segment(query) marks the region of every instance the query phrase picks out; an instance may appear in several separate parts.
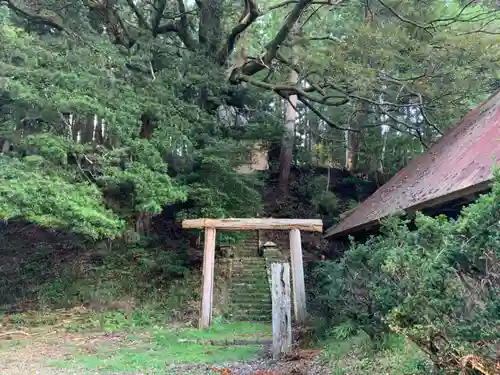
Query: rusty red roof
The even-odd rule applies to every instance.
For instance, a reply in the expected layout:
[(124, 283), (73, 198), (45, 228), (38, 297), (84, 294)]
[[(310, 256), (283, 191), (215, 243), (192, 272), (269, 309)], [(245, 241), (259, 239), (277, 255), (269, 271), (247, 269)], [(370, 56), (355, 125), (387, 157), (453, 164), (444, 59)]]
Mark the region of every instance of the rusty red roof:
[(426, 152), (412, 161), (372, 195), (354, 209), (335, 226), (326, 231), (325, 237), (346, 235), (378, 224), (380, 219), (403, 210), (410, 212), (432, 207), (467, 195), (486, 190), (492, 178), (492, 167), (496, 162), (499, 166), (500, 152), (500, 89), (495, 94), (469, 113), (442, 137)]

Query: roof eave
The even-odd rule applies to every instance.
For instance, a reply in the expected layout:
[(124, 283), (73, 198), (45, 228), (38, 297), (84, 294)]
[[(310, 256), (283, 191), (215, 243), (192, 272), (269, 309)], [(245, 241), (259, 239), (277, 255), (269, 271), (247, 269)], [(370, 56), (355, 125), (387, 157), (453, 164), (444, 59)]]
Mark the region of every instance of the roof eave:
[[(492, 182), (492, 178), (488, 179), (475, 185), (470, 186), (460, 190), (454, 191), (448, 194), (431, 199), (408, 208), (404, 210), (407, 215), (415, 213), (423, 209), (439, 206), (455, 199), (461, 198), (475, 194), (479, 194), (488, 190), (491, 186)], [(339, 229), (339, 225), (329, 229), (323, 237), (327, 238), (331, 237), (336, 238), (344, 237), (351, 234), (364, 230), (372, 229), (381, 224), (381, 220), (388, 216), (396, 214), (397, 212), (393, 213), (381, 218), (367, 222), (357, 226)]]

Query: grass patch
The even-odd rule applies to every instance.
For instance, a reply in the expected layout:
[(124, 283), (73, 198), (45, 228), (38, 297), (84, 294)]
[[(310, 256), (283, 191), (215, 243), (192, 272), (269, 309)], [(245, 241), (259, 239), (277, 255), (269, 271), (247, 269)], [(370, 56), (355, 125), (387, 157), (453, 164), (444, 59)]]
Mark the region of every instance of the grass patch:
[(215, 324), (211, 329), (201, 331), (189, 328), (183, 329), (159, 329), (150, 331), (136, 332), (117, 342), (109, 342), (103, 339), (96, 342), (91, 346), (74, 346), (71, 350), (71, 359), (55, 361), (51, 364), (60, 367), (96, 371), (114, 372), (127, 371), (145, 371), (149, 373), (157, 373), (168, 374), (169, 367), (173, 365), (186, 364), (194, 365), (199, 364), (223, 364), (231, 362), (248, 360), (258, 356), (262, 349), (260, 345), (228, 346), (211, 345), (209, 341), (242, 340), (270, 337), (271, 333), (271, 327), (267, 325), (246, 323), (222, 324)]
[(427, 357), (413, 344), (406, 341), (404, 337), (395, 334), (386, 336), (381, 342), (372, 342), (365, 334), (359, 334), (348, 339), (341, 340), (332, 338), (321, 343), (324, 348), (324, 360), (329, 363), (333, 375), (346, 375), (350, 374), (363, 375), (369, 375), (385, 373), (389, 373), (392, 375), (415, 375), (419, 374), (426, 375), (431, 373), (431, 364)]
[(271, 333), (272, 328), (271, 325), (262, 323), (257, 323), (237, 322), (239, 323), (221, 324), (223, 323), (214, 324), (210, 329), (200, 330), (194, 328), (186, 329), (180, 329), (178, 332), (182, 337), (187, 339), (210, 340), (248, 340), (268, 338), (272, 338)]

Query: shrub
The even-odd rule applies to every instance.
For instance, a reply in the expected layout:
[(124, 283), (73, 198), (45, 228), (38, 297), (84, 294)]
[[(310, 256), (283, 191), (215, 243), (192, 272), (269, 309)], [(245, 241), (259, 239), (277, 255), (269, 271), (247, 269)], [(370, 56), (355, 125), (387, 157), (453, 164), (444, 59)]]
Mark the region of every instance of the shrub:
[(448, 370), (462, 366), (461, 360), (466, 355), (475, 355), (491, 373), (500, 339), (500, 265), (498, 260), (500, 255), (500, 176), (496, 173), (496, 182), (492, 191), (464, 209), (457, 220), (449, 220), (443, 216), (433, 218), (418, 214), (415, 220), (415, 228), (409, 229), (407, 221), (393, 217), (385, 221), (382, 234), (372, 238), (365, 243), (354, 243), (339, 262), (325, 262), (317, 267), (313, 275), (317, 288), (316, 308), (333, 323), (353, 322), (373, 338), (390, 331), (401, 333), (416, 344), (429, 355), (437, 368)]

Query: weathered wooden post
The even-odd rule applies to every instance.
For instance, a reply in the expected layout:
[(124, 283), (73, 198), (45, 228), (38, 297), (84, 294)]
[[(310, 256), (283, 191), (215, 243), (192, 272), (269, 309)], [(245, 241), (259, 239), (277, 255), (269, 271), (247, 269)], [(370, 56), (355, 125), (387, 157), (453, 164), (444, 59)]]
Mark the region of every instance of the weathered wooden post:
[(302, 252), (301, 237), (300, 230), (296, 229), (292, 229), (290, 232), (290, 247), (292, 271), (293, 292), (294, 312), (295, 321), (299, 324), (305, 323), (307, 318), (306, 300), (303, 263)]
[(273, 263), (271, 266), (271, 284), (272, 306), (272, 322), (273, 340), (272, 349), (273, 359), (278, 359), (283, 355), (291, 352), (292, 348), (291, 310), (290, 267), (289, 263)]
[(203, 262), (203, 272), (202, 295), (199, 324), (200, 329), (206, 328), (211, 325), (212, 317), (213, 291), (215, 256), (215, 251), (216, 229), (207, 227), (205, 229), (204, 249)]

